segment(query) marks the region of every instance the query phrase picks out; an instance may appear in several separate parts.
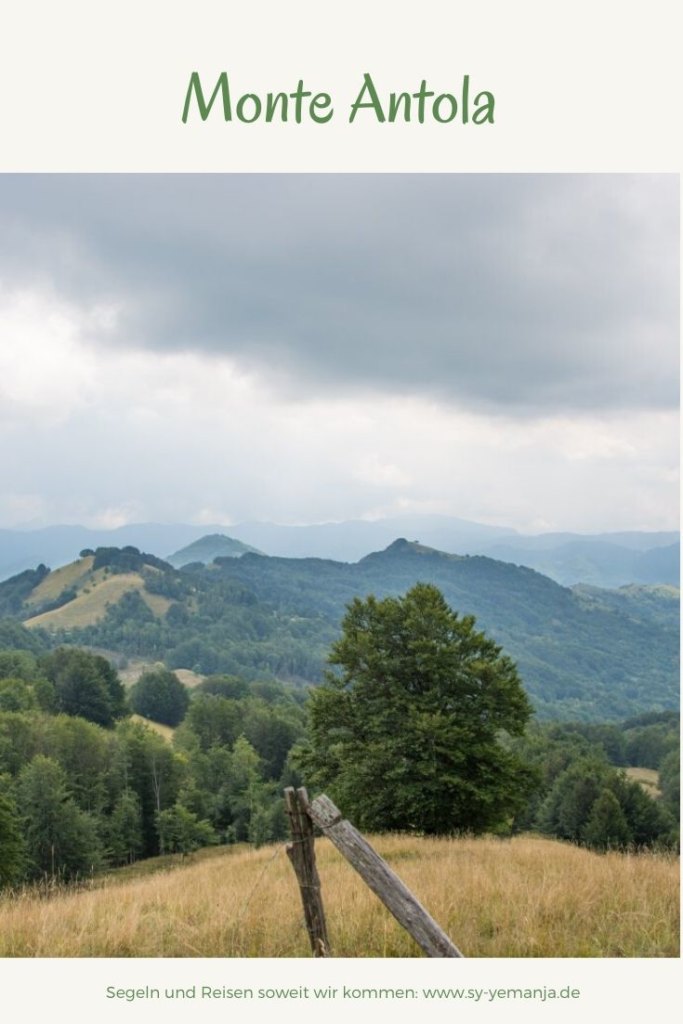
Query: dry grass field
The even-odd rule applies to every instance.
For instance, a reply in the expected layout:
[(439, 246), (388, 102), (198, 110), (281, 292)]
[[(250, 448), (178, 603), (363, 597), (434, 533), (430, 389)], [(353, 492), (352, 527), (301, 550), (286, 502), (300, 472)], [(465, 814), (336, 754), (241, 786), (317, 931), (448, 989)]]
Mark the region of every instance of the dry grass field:
[(132, 721), (141, 723), (147, 726), (170, 743), (172, 742), (175, 730), (173, 727), (145, 718), (137, 714), (130, 715)]
[(184, 669), (182, 668), (173, 670), (175, 674), (186, 687), (192, 688), (200, 684), (206, 677), (188, 669)]
[(657, 770), (643, 767), (627, 767), (625, 770), (626, 775), (631, 779), (638, 782), (648, 794), (654, 798), (661, 797), (661, 792), (659, 788), (659, 774)]
[(31, 593), (26, 599), (26, 605), (38, 605), (48, 601), (55, 600), (67, 587), (77, 587), (81, 584), (91, 575), (95, 557), (91, 555), (80, 559), (50, 572)]
[[(677, 858), (660, 855), (599, 854), (538, 837), (463, 839), (448, 840), (381, 836), (370, 840), (468, 957), (677, 957), (679, 950), (679, 875)], [(117, 872), (81, 891), (40, 896), (29, 891), (0, 899), (0, 957), (306, 957), (310, 955), (294, 875), (281, 845), (254, 850), (237, 846), (203, 851), (185, 860), (153, 865), (149, 862)], [(414, 957), (422, 954), (332, 846), (324, 839), (316, 844), (332, 951), (335, 957)]]
[[(164, 662), (154, 662), (131, 658), (127, 663), (126, 667), (118, 670), (119, 676), (125, 687), (129, 689), (140, 677), (145, 672), (159, 668), (165, 668)], [(186, 687), (193, 688), (203, 681), (205, 677), (189, 669), (174, 669), (173, 672)], [(116, 654), (110, 653), (110, 659), (114, 658)]]
[(58, 608), (29, 618), (24, 623), (28, 628), (39, 626), (49, 629), (68, 628), (81, 628), (95, 623), (104, 618), (108, 606), (117, 603), (126, 592), (137, 591), (156, 616), (163, 616), (172, 602), (160, 595), (150, 594), (144, 589), (144, 581), (141, 576), (135, 573), (124, 573), (112, 575), (105, 575), (105, 570), (97, 570), (89, 579), (87, 584), (72, 601)]

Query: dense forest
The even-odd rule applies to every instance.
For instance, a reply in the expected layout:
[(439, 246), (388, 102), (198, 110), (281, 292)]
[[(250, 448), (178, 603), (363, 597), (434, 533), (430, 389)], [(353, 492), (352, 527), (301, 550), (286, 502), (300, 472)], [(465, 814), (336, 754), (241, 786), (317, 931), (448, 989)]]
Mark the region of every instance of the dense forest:
[[(213, 673), (190, 691), (162, 664), (148, 670), (127, 693), (108, 659), (76, 647), (48, 649), (38, 635), (10, 622), (0, 628), (0, 885), (13, 887), (30, 881), (83, 879), (103, 870), (162, 853), (185, 852), (214, 843), (248, 842), (257, 845), (285, 837), (282, 786), (303, 782), (300, 772), (311, 742), (305, 689), (271, 680)], [(597, 849), (677, 846), (678, 774), (678, 715), (667, 710), (607, 724), (532, 722), (521, 736), (501, 738), (529, 768), (530, 785), (524, 804), (495, 829), (500, 835), (532, 830)], [(658, 771), (659, 792), (653, 795), (625, 772), (632, 766)], [(139, 717), (141, 709), (150, 720), (175, 726), (170, 738)]]

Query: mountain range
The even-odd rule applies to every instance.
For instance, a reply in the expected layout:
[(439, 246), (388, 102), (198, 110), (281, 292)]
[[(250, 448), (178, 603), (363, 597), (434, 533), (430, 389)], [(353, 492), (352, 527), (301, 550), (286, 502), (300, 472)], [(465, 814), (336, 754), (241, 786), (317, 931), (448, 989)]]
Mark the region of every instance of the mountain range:
[(204, 536), (171, 555), (165, 560), (177, 569), (193, 563), (211, 564), (216, 558), (227, 557), (240, 557), (244, 554), (249, 553), (263, 554), (259, 550), (223, 534), (218, 533)]
[(66, 642), (93, 647), (114, 656), (162, 660), (172, 669), (188, 668), (203, 674), (236, 674), (248, 679), (273, 678), (313, 685), (322, 678), (330, 645), (338, 635), (345, 607), (354, 596), (402, 594), (418, 581), (436, 584), (455, 611), (476, 616), (477, 622), (516, 662), (525, 685), (541, 717), (613, 721), (646, 711), (672, 709), (678, 706), (679, 593), (674, 587), (635, 585), (608, 590), (585, 584), (570, 589), (531, 569), (483, 556), (454, 555), (403, 538), (352, 563), (315, 558), (284, 558), (251, 553), (217, 558), (207, 566), (198, 559), (180, 570), (133, 547), (86, 549), (77, 561), (50, 573), (43, 565), (0, 583), (0, 613), (27, 625), (34, 641), (42, 636), (48, 645)]
[[(0, 530), (0, 580), (41, 564), (56, 568), (72, 561), (81, 550), (107, 546), (122, 547), (132, 545), (178, 565), (185, 561), (211, 561), (211, 538), (219, 535), (239, 554), (237, 542), (272, 556), (295, 558), (317, 557), (352, 563), (390, 544), (397, 537), (411, 538), (439, 550), (465, 555), (482, 555), (532, 568), (564, 585), (584, 583), (602, 587), (617, 587), (628, 584), (679, 584), (679, 535), (675, 532), (653, 532), (637, 531), (593, 534), (551, 533), (525, 536), (508, 527), (492, 526), (447, 516), (413, 515), (372, 521), (361, 520), (309, 525), (282, 525), (264, 522), (235, 524), (231, 526), (178, 524), (131, 524), (111, 530), (96, 530), (78, 526), (53, 526), (35, 530)], [(197, 541), (204, 541), (199, 553), (186, 550)]]

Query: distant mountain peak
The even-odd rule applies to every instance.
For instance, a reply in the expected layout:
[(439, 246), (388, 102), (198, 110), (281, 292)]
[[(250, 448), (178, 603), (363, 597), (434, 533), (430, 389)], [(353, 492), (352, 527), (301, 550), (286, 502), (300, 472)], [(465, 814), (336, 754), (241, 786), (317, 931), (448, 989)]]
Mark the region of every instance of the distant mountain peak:
[(243, 542), (221, 533), (212, 533), (204, 536), (186, 546), (168, 557), (168, 562), (176, 568), (180, 568), (185, 565), (199, 562), (210, 565), (216, 558), (238, 558), (247, 553), (256, 554), (263, 554), (259, 550)]
[(410, 541), (405, 538), (401, 537), (392, 542), (384, 551), (389, 552), (393, 551), (400, 552), (412, 552), (416, 553), (427, 552), (435, 552), (436, 549), (422, 545), (419, 540)]
[(423, 544), (418, 540), (410, 541), (402, 537), (395, 540), (384, 549), (365, 556), (361, 561), (384, 559), (394, 556), (417, 556), (421, 557), (432, 556), (444, 559), (457, 560), (462, 557)]

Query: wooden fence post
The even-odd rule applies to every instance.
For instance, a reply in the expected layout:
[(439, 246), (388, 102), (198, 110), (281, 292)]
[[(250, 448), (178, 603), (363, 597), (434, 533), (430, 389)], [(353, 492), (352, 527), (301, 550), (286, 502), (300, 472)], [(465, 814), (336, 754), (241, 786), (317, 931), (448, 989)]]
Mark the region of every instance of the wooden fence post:
[(292, 842), (286, 846), (287, 855), (294, 869), (299, 885), (304, 912), (305, 921), (314, 957), (326, 957), (330, 955), (330, 951), (321, 893), (320, 881), (316, 866), (313, 828), (309, 814), (309, 803), (306, 789), (302, 787), (295, 791), (293, 787), (287, 787), (284, 792), (287, 812), (289, 817)]
[(459, 957), (463, 955), (412, 894), (401, 880), (355, 828), (342, 817), (341, 813), (328, 797), (321, 795), (308, 804), (308, 812), (313, 821), (341, 852), (399, 922), (410, 934), (428, 956), (436, 958)]

